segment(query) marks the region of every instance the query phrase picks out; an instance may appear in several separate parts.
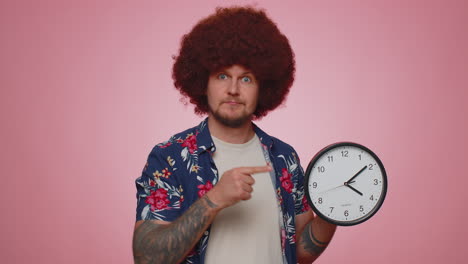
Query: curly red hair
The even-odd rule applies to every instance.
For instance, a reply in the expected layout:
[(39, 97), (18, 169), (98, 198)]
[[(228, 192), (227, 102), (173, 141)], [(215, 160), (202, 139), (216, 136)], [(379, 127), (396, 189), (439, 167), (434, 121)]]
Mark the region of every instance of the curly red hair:
[(241, 65), (252, 71), (259, 83), (259, 98), (256, 111), (254, 113), (254, 118), (261, 118), (281, 104), (285, 99), (294, 80), (295, 66), (294, 54), (287, 38), (279, 30), (274, 22), (268, 18), (264, 10), (257, 10), (251, 7), (233, 7), (225, 8), (217, 7), (215, 13), (199, 21), (190, 32), (182, 37), (181, 46), (178, 56), (174, 56), (175, 61), (173, 67), (172, 77), (174, 81), (174, 85), (184, 97), (188, 97), (195, 106), (195, 113), (201, 115), (209, 112), (206, 94), (208, 79), (210, 74), (235, 64)]

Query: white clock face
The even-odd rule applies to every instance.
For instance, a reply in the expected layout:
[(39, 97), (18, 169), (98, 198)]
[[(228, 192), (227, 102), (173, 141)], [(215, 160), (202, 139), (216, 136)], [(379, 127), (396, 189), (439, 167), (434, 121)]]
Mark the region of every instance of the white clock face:
[(310, 163), (306, 173), (306, 190), (309, 200), (315, 212), (328, 221), (340, 225), (353, 225), (361, 223), (371, 217), (380, 207), (385, 197), (387, 186), (386, 174), (382, 164), (376, 155), (366, 148), (360, 145), (353, 143), (337, 143), (321, 151)]

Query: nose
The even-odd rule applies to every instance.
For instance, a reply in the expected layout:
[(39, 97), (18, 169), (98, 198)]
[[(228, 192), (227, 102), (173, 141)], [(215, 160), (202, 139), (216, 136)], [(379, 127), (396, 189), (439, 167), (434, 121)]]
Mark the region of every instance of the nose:
[(232, 78), (232, 80), (229, 85), (228, 90), (228, 94), (231, 95), (239, 95), (239, 84), (237, 78)]

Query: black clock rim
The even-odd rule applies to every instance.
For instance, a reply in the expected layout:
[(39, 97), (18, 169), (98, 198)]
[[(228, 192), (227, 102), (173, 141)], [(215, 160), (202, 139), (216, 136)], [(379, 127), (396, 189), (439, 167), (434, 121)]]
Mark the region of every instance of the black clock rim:
[[(381, 207), (386, 197), (387, 190), (388, 186), (388, 181), (386, 171), (381, 161), (377, 155), (373, 151), (366, 147), (360, 144), (353, 142), (346, 141), (342, 142), (333, 143), (321, 149), (311, 160), (308, 165), (306, 172), (304, 181), (305, 193), (309, 205), (316, 214), (323, 219), (330, 223), (341, 226), (351, 226), (355, 225), (360, 224), (368, 220), (377, 213)], [(337, 221), (326, 216), (321, 213), (314, 205), (310, 197), (309, 192), (309, 187), (308, 180), (309, 182), (310, 173), (314, 165), (320, 157), (330, 150), (341, 146), (350, 146), (359, 148), (369, 153), (376, 161), (381, 169), (382, 173), (383, 181), (382, 194), (379, 200), (374, 208), (369, 213), (362, 217), (352, 221)]]

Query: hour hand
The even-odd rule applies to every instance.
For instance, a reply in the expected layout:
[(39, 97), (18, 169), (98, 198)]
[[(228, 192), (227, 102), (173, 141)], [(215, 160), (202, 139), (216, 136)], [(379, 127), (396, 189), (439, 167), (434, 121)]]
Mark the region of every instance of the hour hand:
[(350, 188), (357, 193), (362, 196), (363, 196), (363, 193), (362, 193), (350, 185), (346, 182), (345, 185)]

